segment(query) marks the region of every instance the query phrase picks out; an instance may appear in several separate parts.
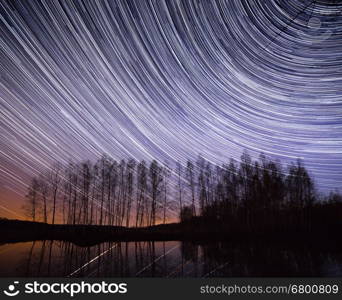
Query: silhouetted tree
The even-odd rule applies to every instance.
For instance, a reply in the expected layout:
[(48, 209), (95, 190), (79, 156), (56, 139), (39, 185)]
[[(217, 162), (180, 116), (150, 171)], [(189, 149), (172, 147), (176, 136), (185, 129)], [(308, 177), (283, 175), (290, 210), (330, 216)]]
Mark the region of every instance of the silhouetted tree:
[(180, 221), (182, 222), (186, 222), (191, 221), (192, 217), (194, 216), (193, 214), (193, 210), (191, 206), (184, 206), (180, 212)]
[(137, 170), (137, 192), (136, 213), (136, 226), (142, 226), (144, 223), (144, 217), (148, 214), (144, 214), (147, 209), (147, 170), (146, 163), (145, 161), (141, 161), (138, 165)]
[[(337, 191), (321, 198), (321, 202), (317, 201), (314, 181), (300, 160), (291, 164), (284, 171), (280, 162), (261, 154), (256, 161), (244, 150), (239, 164), (233, 159), (221, 165), (215, 165), (199, 156), (195, 164), (189, 158), (184, 169), (178, 161), (172, 174), (169, 164), (160, 165), (155, 159), (148, 166), (145, 161), (138, 162), (133, 159), (123, 160), (119, 163), (107, 155), (103, 155), (96, 162), (84, 161), (77, 163), (70, 162), (64, 166), (58, 162), (31, 180), (26, 197), (25, 209), (30, 218), (35, 221), (40, 220), (54, 224), (58, 221), (69, 224), (88, 224), (138, 226), (155, 225), (158, 220), (167, 223), (167, 209), (171, 208), (178, 211), (180, 219), (204, 220), (209, 224), (219, 224), (228, 230), (244, 230), (255, 231), (267, 228), (292, 228), (296, 227), (310, 229), (314, 218), (318, 219), (318, 209), (324, 212), (327, 222), (332, 222), (328, 216), (333, 216), (331, 220), (336, 220), (340, 209), (341, 196)], [(173, 201), (167, 197), (174, 194)]]
[(162, 179), (163, 181), (162, 171), (162, 167), (160, 167), (157, 161), (153, 160), (151, 163), (149, 171), (150, 182), (151, 194), (151, 212), (150, 225), (155, 225), (156, 223), (156, 215), (157, 203), (161, 190), (160, 190)]
[(127, 192), (127, 199), (126, 218), (126, 225), (128, 228), (129, 224), (131, 215), (131, 208), (133, 199), (134, 179), (134, 174), (136, 163), (137, 162), (133, 159), (129, 159), (127, 165), (126, 172)]
[(62, 168), (60, 163), (55, 163), (52, 167), (51, 171), (50, 169), (49, 179), (51, 187), (53, 200), (52, 213), (52, 224), (54, 224), (55, 223), (56, 209), (58, 194), (59, 188), (60, 190), (60, 185), (61, 179), (60, 174), (62, 170), (60, 169)]
[(196, 214), (195, 209), (195, 181), (194, 166), (191, 160), (188, 160), (187, 163), (186, 171), (186, 175), (191, 193), (191, 202), (192, 214), (194, 215)]
[(180, 162), (178, 161), (176, 166), (176, 170), (178, 178), (178, 190), (179, 208), (180, 212), (181, 210), (183, 205), (182, 202), (183, 183), (182, 180), (183, 176), (182, 171), (182, 166)]
[(168, 182), (171, 175), (171, 171), (167, 162), (164, 163), (163, 172), (163, 197), (164, 195), (163, 204), (163, 224), (167, 223), (166, 222), (166, 212), (168, 204)]
[(43, 222), (47, 223), (48, 221), (48, 201), (49, 191), (49, 187), (45, 178), (44, 175), (40, 174), (40, 175), (38, 178), (39, 191), (40, 191), (42, 199), (43, 205), (42, 209), (43, 215)]
[(25, 208), (28, 216), (32, 221), (36, 221), (37, 213), (38, 194), (39, 192), (39, 184), (38, 180), (34, 177), (31, 181), (26, 198), (28, 201), (28, 203)]

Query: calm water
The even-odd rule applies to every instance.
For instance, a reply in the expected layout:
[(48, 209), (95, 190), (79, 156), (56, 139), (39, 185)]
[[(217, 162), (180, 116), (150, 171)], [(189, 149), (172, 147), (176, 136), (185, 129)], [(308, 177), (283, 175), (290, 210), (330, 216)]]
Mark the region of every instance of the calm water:
[(341, 251), (326, 251), (322, 252), (306, 247), (298, 247), (292, 250), (285, 246), (273, 245), (274, 246), (228, 243), (212, 243), (200, 245), (189, 242), (172, 241), (168, 242), (124, 242), (118, 243), (108, 242), (89, 247), (81, 247), (68, 242), (54, 241), (37, 241), (33, 242), (6, 244), (0, 245), (0, 277), (7, 277), (27, 276), (32, 277), (44, 276), (97, 277), (231, 277), (244, 276), (248, 277), (273, 276), (342, 276), (342, 256)]

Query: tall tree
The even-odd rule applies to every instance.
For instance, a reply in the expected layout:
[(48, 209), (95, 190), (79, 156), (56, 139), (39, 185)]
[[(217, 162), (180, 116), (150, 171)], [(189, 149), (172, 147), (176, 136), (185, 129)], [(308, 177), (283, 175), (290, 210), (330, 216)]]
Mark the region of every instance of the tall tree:
[(162, 168), (161, 168), (156, 160), (152, 160), (149, 171), (150, 182), (151, 192), (151, 218), (150, 225), (155, 225), (156, 223), (156, 217), (157, 203), (160, 193), (160, 189), (161, 183), (163, 179), (162, 174)]
[(145, 216), (149, 215), (144, 213), (147, 209), (147, 194), (146, 196), (147, 190), (147, 170), (146, 163), (143, 159), (138, 165), (137, 170), (137, 192), (136, 213), (136, 226), (142, 226), (144, 222), (144, 216)]
[(134, 175), (136, 163), (136, 161), (132, 158), (133, 159), (129, 159), (127, 163), (126, 173), (127, 191), (127, 198), (126, 217), (126, 227), (129, 227), (131, 215), (131, 210), (133, 198), (134, 182)]
[(48, 221), (48, 203), (49, 191), (49, 187), (47, 183), (47, 181), (44, 175), (42, 174), (40, 174), (38, 178), (39, 189), (42, 199), (43, 222), (47, 223)]
[(171, 175), (171, 170), (167, 162), (164, 163), (163, 172), (163, 199), (163, 224), (167, 223), (166, 222), (166, 213), (168, 205), (168, 181)]
[(196, 215), (195, 206), (195, 181), (194, 166), (191, 160), (189, 160), (187, 161), (186, 174), (187, 178), (189, 187), (191, 192), (191, 203), (192, 215)]
[(58, 193), (60, 188), (61, 176), (62, 167), (60, 163), (56, 162), (58, 163), (54, 163), (50, 171), (50, 175), (49, 177), (52, 193), (53, 200), (52, 211), (52, 224), (55, 224), (55, 220), (56, 214)]
[(33, 179), (32, 177), (31, 183), (29, 186), (27, 195), (26, 196), (27, 201), (28, 199), (28, 203), (26, 207), (27, 214), (30, 218), (32, 221), (36, 221), (37, 217), (38, 193), (39, 195), (39, 183), (36, 177), (34, 177)]
[(119, 194), (117, 204), (117, 209), (116, 213), (117, 217), (117, 225), (118, 225), (122, 226), (124, 217), (125, 216), (126, 206), (126, 200), (127, 189), (125, 173), (126, 168), (126, 164), (125, 160), (121, 160), (120, 164), (119, 165), (119, 185), (120, 189), (119, 190)]
[(183, 172), (181, 163), (178, 161), (176, 166), (176, 170), (178, 179), (178, 191), (179, 207), (179, 211), (183, 210), (182, 209), (183, 204), (182, 201), (183, 183)]

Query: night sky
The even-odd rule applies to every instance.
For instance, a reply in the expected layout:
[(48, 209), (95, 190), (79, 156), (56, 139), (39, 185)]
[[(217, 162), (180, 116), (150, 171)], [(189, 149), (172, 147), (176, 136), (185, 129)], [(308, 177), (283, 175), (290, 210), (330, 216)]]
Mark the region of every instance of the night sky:
[(29, 178), (55, 161), (94, 159), (105, 153), (117, 159), (129, 157), (175, 161), (200, 155), (213, 162), (223, 162), (232, 157), (238, 160), (245, 147), (255, 159), (261, 151), (269, 156), (280, 159), (284, 165), (301, 157), (316, 181), (319, 191), (326, 192), (342, 185), (342, 1), (281, 0), (157, 1), (0, 1), (0, 216), (19, 218), (23, 215), (21, 209)]

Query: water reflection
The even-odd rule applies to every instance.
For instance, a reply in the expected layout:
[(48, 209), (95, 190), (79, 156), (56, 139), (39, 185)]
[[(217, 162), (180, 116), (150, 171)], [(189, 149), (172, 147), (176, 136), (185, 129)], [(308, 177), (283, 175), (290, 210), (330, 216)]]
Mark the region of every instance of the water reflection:
[(292, 247), (273, 245), (221, 242), (202, 244), (201, 245), (190, 242), (171, 241), (167, 242), (108, 242), (89, 247), (81, 247), (69, 242), (53, 241), (36, 241), (30, 242), (0, 245), (0, 276), (5, 277), (13, 276), (42, 277), (56, 276), (61, 277), (67, 276), (72, 277), (219, 277), (308, 276), (342, 276), (342, 256), (339, 250), (314, 250), (311, 246)]

